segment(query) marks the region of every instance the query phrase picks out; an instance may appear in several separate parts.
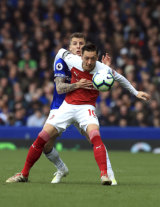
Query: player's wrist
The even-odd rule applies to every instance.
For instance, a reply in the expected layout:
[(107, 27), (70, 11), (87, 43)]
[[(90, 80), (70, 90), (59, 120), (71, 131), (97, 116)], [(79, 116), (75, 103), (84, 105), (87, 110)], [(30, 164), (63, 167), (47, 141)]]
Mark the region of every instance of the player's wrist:
[(79, 84), (77, 83), (79, 82), (75, 83), (74, 82), (75, 88), (76, 89), (80, 88)]

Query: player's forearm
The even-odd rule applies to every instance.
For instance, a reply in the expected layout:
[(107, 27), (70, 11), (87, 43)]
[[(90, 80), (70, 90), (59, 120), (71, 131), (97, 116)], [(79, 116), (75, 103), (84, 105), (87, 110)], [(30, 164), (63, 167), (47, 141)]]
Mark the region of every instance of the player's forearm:
[(77, 87), (76, 83), (71, 84), (65, 83), (59, 83), (58, 85), (56, 84), (57, 93), (60, 94), (67, 93), (73, 91), (77, 89)]
[(122, 86), (126, 89), (130, 91), (130, 93), (131, 93), (136, 96), (137, 96), (138, 92), (131, 84), (125, 77), (115, 71), (114, 70), (115, 74), (115, 77), (114, 75), (116, 82), (117, 80), (120, 84)]

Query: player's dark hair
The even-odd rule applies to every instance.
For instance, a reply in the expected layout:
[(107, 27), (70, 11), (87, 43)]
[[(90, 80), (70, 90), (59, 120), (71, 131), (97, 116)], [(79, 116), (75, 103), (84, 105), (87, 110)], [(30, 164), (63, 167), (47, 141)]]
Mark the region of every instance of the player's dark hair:
[(94, 44), (90, 42), (86, 43), (82, 48), (82, 54), (84, 54), (84, 51), (90, 51), (88, 52), (96, 51), (97, 56), (98, 54), (98, 50), (95, 44)]
[(71, 34), (69, 41), (69, 44), (71, 42), (73, 38), (83, 38), (86, 42), (86, 38), (84, 34), (79, 32), (74, 32), (76, 33)]

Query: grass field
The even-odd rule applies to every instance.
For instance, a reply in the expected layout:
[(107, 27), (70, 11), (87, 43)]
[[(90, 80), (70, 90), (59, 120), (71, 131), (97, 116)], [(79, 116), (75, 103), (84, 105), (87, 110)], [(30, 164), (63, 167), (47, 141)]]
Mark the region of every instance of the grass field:
[(114, 207), (146, 207), (151, 206), (156, 207), (160, 207), (160, 155), (157, 155), (149, 153), (132, 154), (128, 152), (119, 152), (111, 151), (109, 154), (118, 184), (118, 186), (102, 186), (100, 183), (99, 170), (94, 159), (92, 151), (64, 151), (60, 153), (61, 156), (68, 166), (71, 173), (59, 184), (50, 184), (55, 169), (50, 162), (46, 159), (44, 155), (41, 158), (32, 169), (29, 178), (30, 182), (26, 183), (22, 183), (6, 184), (4, 181), (15, 173), (20, 171), (24, 164), (25, 158), (28, 150), (23, 150), (10, 151), (4, 150), (0, 150), (0, 207), (8, 206), (17, 207), (51, 207), (55, 206), (60, 207), (99, 207), (103, 206)]

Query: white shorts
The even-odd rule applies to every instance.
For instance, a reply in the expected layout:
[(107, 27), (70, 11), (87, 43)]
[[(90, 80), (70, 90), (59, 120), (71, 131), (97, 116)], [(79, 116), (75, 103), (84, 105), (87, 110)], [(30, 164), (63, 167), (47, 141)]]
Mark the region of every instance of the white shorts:
[[(45, 124), (49, 124), (54, 125), (52, 124), (53, 118), (54, 118), (57, 113), (58, 115), (58, 110), (60, 109), (54, 109), (50, 110), (50, 112), (46, 121)], [(78, 123), (76, 122), (71, 123), (75, 126), (80, 133), (81, 134), (85, 136), (86, 136), (85, 131), (81, 128), (80, 127)], [(59, 134), (60, 137), (61, 133), (61, 131)]]
[(51, 120), (53, 120), (53, 118), (54, 118), (57, 113), (58, 115), (58, 109), (53, 109), (51, 110), (50, 111), (50, 112), (46, 121), (45, 124), (48, 124), (46, 123), (50, 124)]
[(69, 126), (75, 122), (78, 123), (79, 128), (82, 130), (86, 131), (88, 125), (91, 124), (95, 124), (99, 126), (99, 124), (97, 116), (95, 114), (95, 107), (91, 105), (74, 105), (68, 104), (64, 101), (58, 110), (56, 110), (56, 112), (51, 115), (51, 114), (53, 110), (51, 111), (47, 120), (46, 123), (50, 124), (55, 127), (58, 131), (58, 132), (62, 132)]

